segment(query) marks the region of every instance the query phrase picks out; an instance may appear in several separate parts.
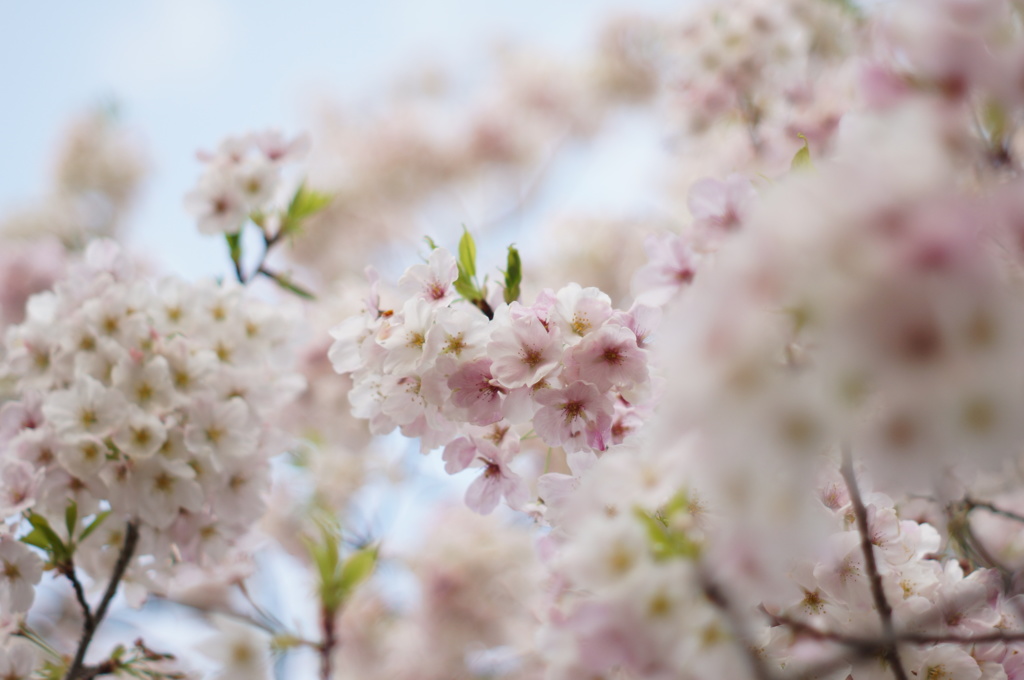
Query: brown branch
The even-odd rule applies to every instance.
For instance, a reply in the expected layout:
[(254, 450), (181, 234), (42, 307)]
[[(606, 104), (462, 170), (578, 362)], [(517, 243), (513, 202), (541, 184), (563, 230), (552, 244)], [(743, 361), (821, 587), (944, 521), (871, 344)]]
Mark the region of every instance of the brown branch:
[(737, 644), (742, 648), (753, 676), (757, 680), (775, 680), (774, 676), (765, 664), (763, 659), (748, 637), (746, 629), (740, 616), (734, 610), (725, 593), (704, 570), (699, 569), (699, 579), (704, 595), (724, 616), (736, 639)]
[(908, 680), (895, 642), (891, 607), (886, 598), (881, 578), (875, 558), (868, 524), (867, 511), (859, 490), (853, 465), (852, 451), (849, 442), (844, 441), (841, 446), (842, 457), (840, 471), (847, 486), (854, 512), (861, 541), (861, 547), (869, 579), (872, 596), (882, 625), (883, 638), (888, 641), (885, 645), (884, 656), (888, 661), (897, 680)]
[(1024, 515), (1020, 514), (1000, 508), (989, 502), (979, 501), (973, 499), (969, 497), (965, 497), (962, 502), (968, 511), (975, 509), (984, 509), (991, 513), (1019, 522), (1024, 523)]
[(83, 614), (84, 622), (84, 626), (89, 626), (93, 625), (93, 613), (87, 601), (82, 583), (77, 576), (73, 560), (69, 558), (67, 562), (58, 566), (58, 571), (70, 581), (74, 589), (75, 595)]
[(772, 624), (791, 628), (795, 634), (836, 643), (855, 648), (866, 653), (882, 652), (894, 642), (912, 644), (989, 644), (997, 642), (1011, 643), (1024, 641), (1024, 631), (1003, 631), (974, 635), (911, 633), (895, 633), (891, 638), (856, 636), (817, 628), (806, 622), (783, 615), (771, 615)]
[(335, 612), (329, 610), (325, 607), (322, 611), (321, 615), (322, 641), (318, 647), (320, 658), (320, 680), (331, 680), (332, 674), (332, 656), (337, 643), (336, 632), (335, 630), (336, 620)]
[(855, 636), (817, 628), (806, 622), (783, 615), (769, 615), (774, 626), (787, 626), (798, 636), (804, 636), (814, 640), (831, 642), (850, 648), (855, 654), (854, 659), (841, 657), (819, 663), (807, 669), (798, 676), (801, 680), (813, 680), (832, 673), (848, 665), (856, 664), (858, 658), (866, 658), (883, 654), (896, 643), (924, 645), (937, 644), (961, 644), (965, 645), (986, 644), (998, 642), (1008, 643), (1024, 641), (1024, 631), (997, 632), (981, 635), (966, 636), (951, 634), (896, 633), (892, 638)]
[(131, 519), (126, 525), (124, 542), (114, 566), (111, 577), (99, 606), (91, 618), (86, 621), (73, 661), (63, 680), (81, 680), (87, 677), (95, 677), (93, 670), (84, 667), (84, 659), (97, 629), (104, 618), (121, 581), (134, 554), (139, 538), (138, 524)]

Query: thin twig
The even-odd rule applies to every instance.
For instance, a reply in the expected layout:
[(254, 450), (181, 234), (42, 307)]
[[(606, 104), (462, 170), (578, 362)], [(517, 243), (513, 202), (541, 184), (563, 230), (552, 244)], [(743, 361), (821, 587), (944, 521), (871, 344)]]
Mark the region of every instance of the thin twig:
[(283, 231), (279, 231), (272, 236), (268, 236), (266, 232), (261, 229), (264, 245), (264, 249), (259, 261), (254, 269), (254, 274), (249, 277), (250, 281), (257, 273), (265, 273), (264, 269), (266, 262), (271, 250), (279, 241), (283, 235)]
[(908, 680), (895, 642), (891, 607), (886, 598), (880, 573), (876, 562), (868, 524), (867, 511), (860, 493), (853, 465), (852, 451), (849, 442), (844, 441), (841, 446), (842, 456), (840, 470), (848, 489), (861, 541), (861, 547), (869, 579), (872, 595), (882, 626), (883, 638), (888, 641), (884, 650), (884, 656), (888, 661), (897, 680)]
[(775, 680), (773, 675), (765, 664), (763, 659), (749, 638), (746, 628), (742, 619), (732, 606), (724, 592), (702, 568), (699, 572), (699, 580), (705, 596), (712, 604), (720, 610), (732, 631), (738, 645), (742, 648), (753, 676), (757, 680)]
[(785, 626), (792, 629), (798, 635), (803, 635), (816, 639), (830, 641), (868, 653), (882, 652), (893, 642), (924, 645), (931, 644), (989, 644), (999, 642), (1009, 643), (1024, 641), (1024, 631), (999, 631), (975, 635), (912, 633), (895, 633), (890, 639), (883, 636), (875, 637), (855, 636), (817, 628), (803, 621), (783, 615), (772, 615), (772, 624)]
[(134, 521), (129, 521), (126, 525), (125, 536), (123, 544), (112, 572), (111, 577), (99, 606), (89, 621), (84, 625), (81, 637), (73, 661), (63, 680), (80, 680), (84, 670), (87, 674), (92, 669), (84, 669), (83, 664), (88, 648), (98, 627), (104, 618), (127, 568), (135, 551), (139, 537), (138, 524)]
[(984, 509), (991, 513), (1019, 522), (1024, 523), (1024, 515), (1003, 509), (989, 502), (975, 500), (969, 497), (964, 497), (963, 503), (968, 511), (975, 509)]
[(83, 613), (84, 625), (89, 626), (93, 625), (93, 613), (86, 599), (84, 589), (76, 573), (73, 561), (69, 559), (67, 563), (59, 567), (60, 573), (70, 580), (72, 584), (75, 594), (77, 600)]
[(539, 194), (556, 162), (562, 154), (562, 149), (574, 133), (570, 128), (554, 144), (546, 159), (543, 160), (531, 179), (525, 191), (520, 191), (519, 196), (513, 206), (504, 210), (501, 214), (482, 221), (479, 225), (480, 230), (487, 230), (496, 228), (515, 217), (522, 214), (526, 208)]

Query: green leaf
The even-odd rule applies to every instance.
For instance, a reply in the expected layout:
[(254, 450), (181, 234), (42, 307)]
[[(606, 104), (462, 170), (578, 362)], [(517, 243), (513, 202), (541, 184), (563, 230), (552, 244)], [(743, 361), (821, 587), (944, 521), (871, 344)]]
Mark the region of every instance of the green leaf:
[(664, 507), (664, 516), (668, 519), (673, 518), (677, 514), (690, 512), (690, 500), (689, 496), (685, 490), (681, 490), (672, 497)]
[(62, 680), (68, 669), (66, 665), (67, 664), (55, 662), (50, 660), (46, 660), (42, 668), (36, 671), (45, 680)]
[(288, 208), (288, 216), (300, 219), (308, 217), (322, 210), (330, 203), (334, 196), (330, 194), (309, 189), (304, 182), (296, 192)]
[(43, 549), (51, 553), (53, 561), (57, 563), (62, 563), (67, 561), (70, 556), (70, 552), (61, 539), (51, 527), (46, 518), (30, 511), (28, 518), (33, 527), (40, 532), (49, 545)]
[(303, 182), (294, 195), (282, 220), (281, 231), (282, 235), (292, 235), (298, 232), (304, 220), (321, 211), (332, 201), (333, 195), (311, 189)]
[(460, 240), (458, 248), (459, 254), (458, 258), (460, 275), (464, 270), (470, 278), (475, 277), (476, 273), (475, 260), (476, 262), (476, 248), (474, 240), (469, 231), (464, 226), (464, 232)]
[(345, 599), (354, 591), (356, 587), (370, 577), (374, 570), (378, 559), (378, 548), (375, 544), (358, 550), (347, 558), (341, 571), (340, 584), (343, 599)]
[(79, 538), (79, 542), (83, 541), (96, 530), (111, 513), (111, 511), (107, 510), (97, 514), (90, 524), (84, 529)]
[(335, 612), (342, 602), (343, 596), (340, 586), (340, 537), (339, 533), (331, 520), (325, 517), (314, 518), (319, 528), (319, 540), (306, 536), (302, 537), (318, 575), (319, 596), (322, 606), (328, 611)]
[(39, 548), (45, 551), (50, 551), (50, 541), (43, 532), (33, 527), (33, 530), (18, 540), (24, 543)]
[(229, 254), (232, 260), (236, 265), (240, 264), (242, 257), (241, 232), (240, 231), (233, 233), (226, 233), (225, 238), (229, 248)]
[(805, 135), (801, 133), (796, 136), (803, 140), (803, 145), (794, 156), (791, 163), (791, 171), (807, 169), (813, 170), (814, 168), (810, 154), (809, 143)]
[(517, 300), (520, 296), (521, 292), (521, 287), (522, 275), (520, 255), (514, 245), (510, 245), (508, 249), (507, 261), (505, 273), (505, 282), (504, 299), (507, 304)]
[(453, 285), (457, 292), (466, 300), (472, 302), (483, 297), (471, 279), (462, 268), (460, 263), (458, 270), (458, 277)]
[(429, 236), (424, 236), (424, 239), (431, 251), (435, 250), (439, 247), (437, 243), (433, 240), (433, 238)]
[(76, 525), (77, 527), (78, 512), (77, 503), (73, 500), (66, 506), (65, 513), (65, 523), (67, 530), (69, 541), (73, 541)]
[(690, 539), (684, 532), (671, 529), (659, 518), (654, 517), (637, 507), (634, 514), (646, 528), (654, 558), (659, 561), (677, 558), (693, 559), (699, 556), (699, 546)]

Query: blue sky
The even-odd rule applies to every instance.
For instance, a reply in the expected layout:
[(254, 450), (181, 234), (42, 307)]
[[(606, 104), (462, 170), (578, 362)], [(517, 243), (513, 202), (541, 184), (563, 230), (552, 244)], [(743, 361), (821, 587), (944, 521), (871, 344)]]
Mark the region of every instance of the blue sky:
[(225, 271), (221, 246), (199, 237), (181, 206), (181, 197), (198, 175), (194, 149), (213, 147), (224, 135), (273, 126), (292, 132), (305, 128), (316, 99), (366, 100), (415, 62), (429, 61), (457, 73), (484, 58), (496, 39), (503, 38), (571, 55), (587, 48), (602, 21), (615, 10), (666, 12), (687, 5), (686, 0), (489, 0), (386, 0), (375, 2), (304, 0), (271, 3), (258, 0), (113, 0), (91, 3), (56, 0), (29, 2), (0, 0), (0, 130), (4, 131), (4, 151), (0, 165), (0, 214), (44, 192), (56, 141), (71, 115), (105, 100), (117, 100), (125, 122), (140, 133), (147, 147), (153, 171), (131, 229), (131, 242), (186, 276)]

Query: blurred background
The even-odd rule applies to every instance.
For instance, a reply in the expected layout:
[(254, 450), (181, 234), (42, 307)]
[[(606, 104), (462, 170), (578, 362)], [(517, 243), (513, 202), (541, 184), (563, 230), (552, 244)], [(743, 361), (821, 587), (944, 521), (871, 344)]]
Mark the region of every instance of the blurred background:
[[(181, 201), (201, 171), (194, 151), (214, 148), (224, 136), (275, 127), (290, 135), (312, 128), (325, 109), (342, 103), (351, 110), (369, 109), (402, 84), (436, 77), (438, 86), (480, 91), (493, 74), (494, 56), (513, 45), (571, 60), (592, 48), (602, 26), (617, 13), (675, 14), (688, 0), (578, 0), (553, 3), (540, 0), (477, 2), (470, 0), (390, 0), (370, 3), (311, 0), (277, 3), (236, 0), (112, 0), (101, 4), (0, 2), (0, 89), (4, 101), (0, 114), (5, 141), (0, 171), (0, 216), (17, 212), (44, 194), (54, 170), (59, 143), (76, 115), (103, 109), (128, 129), (138, 145), (146, 173), (126, 226), (127, 242), (184, 276), (229, 273), (223, 245), (198, 234)], [(573, 189), (560, 197), (563, 203), (582, 193), (581, 203), (628, 193), (629, 168), (643, 165), (636, 156), (657, 152), (619, 134), (605, 169), (619, 169), (614, 178), (603, 177), (587, 163), (575, 168)]]

